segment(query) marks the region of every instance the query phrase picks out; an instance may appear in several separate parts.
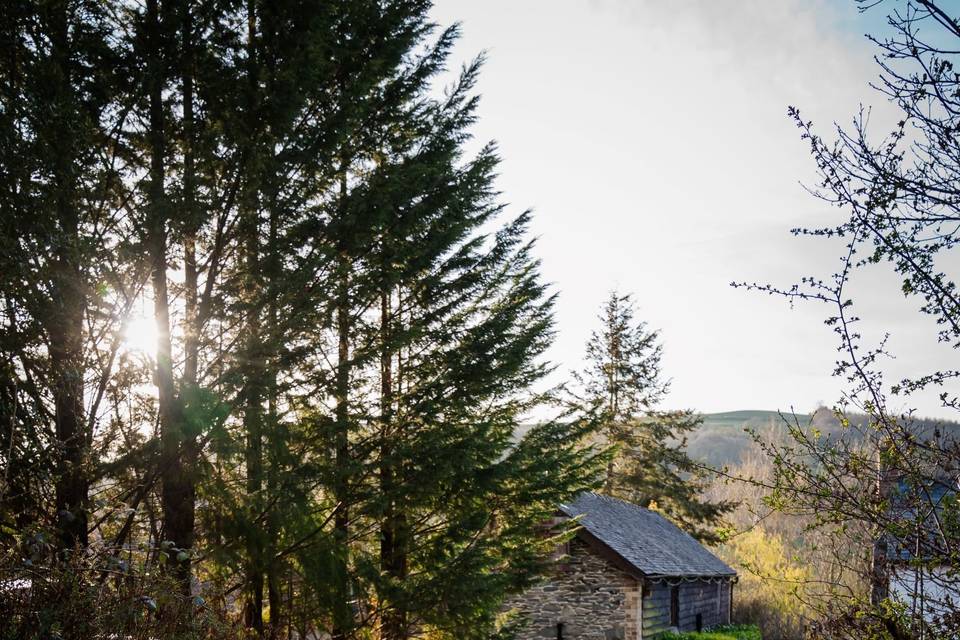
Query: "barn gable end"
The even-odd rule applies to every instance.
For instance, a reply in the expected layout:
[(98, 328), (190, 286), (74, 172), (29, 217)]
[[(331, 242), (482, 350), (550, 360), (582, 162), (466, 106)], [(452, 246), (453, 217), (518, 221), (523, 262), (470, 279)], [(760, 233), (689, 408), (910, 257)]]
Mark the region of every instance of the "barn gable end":
[(696, 541), (660, 515), (632, 504), (588, 492), (569, 504), (560, 506), (560, 516), (577, 518), (582, 527), (569, 545), (568, 553), (544, 581), (507, 602), (506, 609), (516, 611), (525, 624), (517, 640), (648, 640), (672, 629), (690, 631), (730, 622), (732, 585), (737, 574)]
[(593, 550), (589, 544), (581, 539), (576, 538), (571, 541), (568, 555), (563, 559), (561, 567), (545, 581), (511, 600), (506, 607), (517, 611), (527, 623), (517, 640), (540, 640), (561, 637), (565, 640), (574, 638), (610, 640), (637, 639), (637, 600), (640, 586), (637, 580), (615, 566)]

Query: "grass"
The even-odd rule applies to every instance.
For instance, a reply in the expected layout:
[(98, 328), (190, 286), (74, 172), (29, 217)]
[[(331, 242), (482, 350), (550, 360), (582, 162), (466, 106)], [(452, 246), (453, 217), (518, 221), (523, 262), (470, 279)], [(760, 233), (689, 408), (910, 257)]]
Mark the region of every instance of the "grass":
[(668, 633), (660, 636), (661, 640), (762, 640), (761, 634), (759, 628), (753, 625), (728, 625), (726, 626), (720, 626), (704, 632), (672, 633)]

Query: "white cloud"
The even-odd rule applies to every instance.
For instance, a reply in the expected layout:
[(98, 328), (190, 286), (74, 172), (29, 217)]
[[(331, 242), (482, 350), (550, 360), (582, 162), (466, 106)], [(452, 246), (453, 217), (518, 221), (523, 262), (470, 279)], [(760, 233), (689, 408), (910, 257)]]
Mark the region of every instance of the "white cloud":
[[(619, 0), (566, 1), (439, 0), (433, 14), (441, 24), (461, 20), (465, 33), (457, 52), (464, 59), (488, 49), (489, 61), (479, 83), (483, 98), (477, 140), (498, 139), (504, 160), (499, 186), (518, 209), (533, 206), (545, 274), (562, 291), (558, 312), (559, 338), (551, 356), (567, 368), (576, 366), (601, 299), (612, 286), (637, 293), (642, 316), (664, 332), (667, 373), (674, 379), (671, 404), (710, 411), (753, 408), (810, 409), (818, 400), (836, 398), (840, 384), (828, 376), (835, 358), (835, 338), (821, 323), (826, 310), (802, 305), (791, 312), (784, 301), (729, 288), (730, 280), (758, 280), (788, 284), (809, 273), (827, 274), (836, 262), (835, 245), (789, 236), (791, 226), (829, 221), (837, 214), (806, 194), (798, 182), (814, 183), (813, 164), (785, 110), (796, 104), (827, 133), (831, 120), (849, 121), (862, 101), (880, 102), (866, 84), (875, 76), (870, 45), (860, 35), (867, 27), (848, 3), (800, 0), (691, 1)], [(884, 327), (902, 332), (911, 347), (929, 333), (908, 304), (865, 304), (862, 311), (883, 313)], [(894, 366), (907, 370), (912, 356), (903, 356)]]

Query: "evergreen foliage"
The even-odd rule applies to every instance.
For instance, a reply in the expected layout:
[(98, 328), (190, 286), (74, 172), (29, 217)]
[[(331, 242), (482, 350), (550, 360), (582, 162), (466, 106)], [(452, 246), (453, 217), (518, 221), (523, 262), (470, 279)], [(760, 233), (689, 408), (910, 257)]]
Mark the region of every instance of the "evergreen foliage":
[(701, 419), (691, 411), (663, 411), (656, 408), (667, 392), (669, 383), (662, 379), (661, 366), (662, 349), (658, 331), (650, 329), (645, 322), (635, 320), (635, 307), (631, 297), (613, 291), (609, 296), (599, 316), (600, 328), (592, 333), (586, 348), (586, 367), (575, 375), (577, 400), (586, 405), (599, 424), (604, 443), (614, 447), (617, 452), (607, 465), (603, 492), (641, 505), (659, 509), (690, 533), (701, 540), (711, 542), (719, 541), (717, 529), (724, 515), (734, 506), (730, 503), (705, 501), (701, 498), (705, 477), (704, 471), (685, 451), (686, 437), (700, 425)]
[[(551, 411), (550, 395), (537, 391), (550, 368), (544, 357), (553, 336), (553, 295), (541, 280), (527, 212), (509, 216), (493, 185), (499, 159), (492, 143), (464, 155), (479, 100), (474, 89), (482, 58), (470, 63), (439, 93), (458, 28), (437, 29), (423, 0), (324, 3), (306, 0), (148, 0), (144, 3), (109, 2), (13, 2), (0, 20), (6, 54), (0, 62), (0, 424), (2, 551), (0, 581), (32, 580), (39, 598), (59, 581), (83, 587), (57, 604), (23, 599), (17, 588), (0, 589), (13, 636), (79, 638), (123, 629), (134, 635), (219, 636), (245, 628), (258, 638), (319, 632), (338, 638), (493, 637), (502, 598), (530, 584), (547, 565), (555, 540), (540, 531), (558, 503), (596, 484), (604, 460), (589, 443), (593, 422), (578, 415), (557, 414), (517, 440), (518, 424)], [(153, 345), (134, 349), (129, 332), (147, 325)], [(111, 629), (129, 601), (130, 619)], [(100, 607), (85, 621), (77, 611)]]

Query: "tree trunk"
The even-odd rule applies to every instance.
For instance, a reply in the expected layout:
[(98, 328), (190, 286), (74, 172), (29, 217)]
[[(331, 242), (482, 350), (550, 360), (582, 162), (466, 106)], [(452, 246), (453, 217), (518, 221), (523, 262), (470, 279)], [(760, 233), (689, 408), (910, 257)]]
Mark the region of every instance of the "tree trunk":
[(173, 373), (167, 266), (169, 205), (165, 188), (167, 138), (163, 99), (166, 70), (160, 12), (158, 0), (147, 0), (147, 80), (149, 95), (148, 145), (150, 154), (147, 243), (151, 267), (151, 278), (154, 300), (154, 316), (157, 332), (156, 375), (161, 439), (161, 496), (164, 538), (174, 544), (166, 550), (169, 565), (180, 586), (181, 595), (186, 598), (191, 594), (191, 577), (190, 554), (193, 544), (193, 497), (181, 463), (182, 413), (176, 393)]
[[(339, 282), (336, 305), (336, 323), (338, 338), (338, 356), (335, 379), (335, 433), (334, 440), (336, 477), (334, 491), (336, 510), (334, 521), (335, 568), (334, 583), (335, 596), (334, 623), (331, 635), (334, 640), (343, 640), (349, 636), (353, 621), (353, 612), (349, 579), (349, 499), (350, 484), (349, 429), (350, 353), (351, 323), (350, 318), (349, 278), (350, 262), (345, 248), (341, 246), (338, 273)], [(343, 203), (347, 196), (346, 162), (343, 162), (340, 183), (340, 198)]]
[(259, 282), (259, 227), (257, 223), (257, 210), (247, 210), (246, 238), (245, 243), (247, 276), (246, 305), (246, 324), (244, 409), (243, 422), (247, 440), (245, 453), (247, 473), (246, 489), (252, 518), (247, 532), (249, 597), (247, 605), (247, 625), (262, 635), (264, 630), (263, 616), (264, 562), (264, 539), (258, 522), (266, 503), (263, 494), (263, 428), (264, 424), (263, 407), (264, 394), (263, 383), (263, 355), (260, 317), (257, 301), (260, 293)]
[(84, 468), (87, 437), (84, 432), (83, 399), (82, 325), (85, 302), (82, 272), (80, 266), (80, 222), (74, 199), (74, 178), (72, 174), (73, 144), (69, 122), (71, 82), (69, 63), (69, 10), (66, 2), (56, 2), (48, 13), (53, 59), (58, 75), (53, 108), (56, 112), (53, 122), (57, 151), (54, 162), (55, 182), (55, 201), (57, 221), (53, 284), (52, 312), (47, 320), (50, 343), (51, 367), (54, 375), (53, 386), (55, 430), (61, 467), (55, 486), (55, 505), (62, 547), (69, 549), (87, 544), (87, 518), (88, 482)]
[[(402, 512), (397, 500), (397, 463), (394, 443), (395, 429), (393, 422), (394, 391), (393, 386), (393, 363), (394, 348), (391, 342), (391, 293), (386, 286), (381, 293), (381, 352), (380, 357), (381, 379), (381, 420), (380, 487), (385, 503), (381, 532), (380, 562), (382, 571), (391, 582), (399, 584), (405, 579), (406, 557), (403, 534), (404, 526)], [(381, 636), (382, 640), (403, 640), (408, 637), (407, 628), (406, 602), (388, 599), (382, 615)]]
[(75, 182), (73, 171), (74, 142), (72, 138), (71, 75), (69, 65), (69, 4), (61, 0), (49, 8), (52, 54), (59, 77), (52, 108), (56, 110), (53, 135), (56, 142), (54, 167), (55, 183), (55, 202), (58, 225), (56, 254), (54, 259), (53, 310), (48, 320), (51, 366), (54, 376), (55, 431), (61, 468), (55, 483), (55, 504), (62, 548), (70, 549), (87, 545), (88, 497), (89, 479), (85, 469), (89, 438), (85, 431), (83, 396), (83, 320), (86, 303), (81, 262), (80, 221), (74, 196)]
[(247, 1), (247, 133), (248, 161), (241, 210), (242, 237), (245, 265), (243, 299), (245, 315), (244, 378), (244, 409), (243, 422), (246, 438), (245, 460), (247, 475), (246, 489), (251, 517), (247, 532), (247, 575), (248, 597), (246, 608), (246, 624), (262, 638), (264, 631), (263, 611), (264, 605), (264, 572), (265, 558), (264, 537), (258, 521), (266, 504), (263, 493), (264, 362), (260, 305), (262, 298), (262, 277), (260, 259), (260, 205), (261, 149), (257, 138), (259, 79), (257, 49), (258, 26), (255, 0)]
[(267, 295), (268, 305), (267, 331), (270, 345), (270, 357), (264, 359), (267, 390), (267, 423), (269, 430), (269, 466), (267, 476), (267, 493), (270, 506), (267, 515), (267, 547), (266, 552), (267, 590), (270, 613), (270, 638), (275, 639), (280, 636), (284, 620), (280, 567), (275, 557), (280, 527), (278, 510), (275, 505), (280, 489), (278, 476), (287, 446), (278, 420), (277, 351), (283, 339), (278, 325), (279, 315), (278, 305), (281, 281), (278, 240), (279, 226), (279, 215), (275, 184), (276, 178), (272, 161), (269, 187), (269, 219), (267, 257), (268, 291)]
[[(50, 347), (51, 365), (54, 372), (55, 433), (60, 452), (60, 472), (56, 479), (55, 498), (62, 548), (86, 547), (87, 537), (89, 480), (85, 468), (88, 441), (84, 426), (82, 341), (84, 298), (82, 290), (82, 277), (77, 267), (68, 256), (77, 252), (67, 249), (57, 258), (57, 288), (56, 313), (50, 320)], [(72, 227), (73, 220), (65, 220), (64, 235), (76, 241), (76, 227)]]
[[(183, 93), (183, 214), (186, 220), (184, 239), (185, 316), (184, 321), (184, 367), (183, 380), (186, 387), (194, 390), (198, 385), (198, 373), (200, 320), (198, 314), (198, 272), (196, 256), (196, 243), (200, 222), (196, 198), (194, 100), (194, 55), (193, 18), (190, 2), (183, 5), (182, 39), (183, 55), (182, 87)], [(171, 493), (180, 499), (176, 509), (179, 514), (178, 535), (181, 539), (179, 546), (187, 550), (192, 550), (195, 533), (196, 485), (196, 466), (199, 456), (197, 434), (187, 433), (183, 426), (182, 416), (178, 416), (181, 451), (178, 459), (179, 477), (175, 480), (177, 487)], [(186, 580), (189, 580), (189, 566), (186, 573)]]
[(184, 238), (184, 275), (185, 289), (184, 370), (183, 379), (187, 385), (197, 386), (198, 381), (199, 339), (200, 330), (198, 311), (198, 269), (196, 253), (197, 237), (201, 222), (196, 199), (194, 88), (194, 54), (193, 17), (190, 3), (185, 3), (183, 9), (182, 38), (183, 55), (181, 80), (183, 95), (183, 212), (186, 219)]

